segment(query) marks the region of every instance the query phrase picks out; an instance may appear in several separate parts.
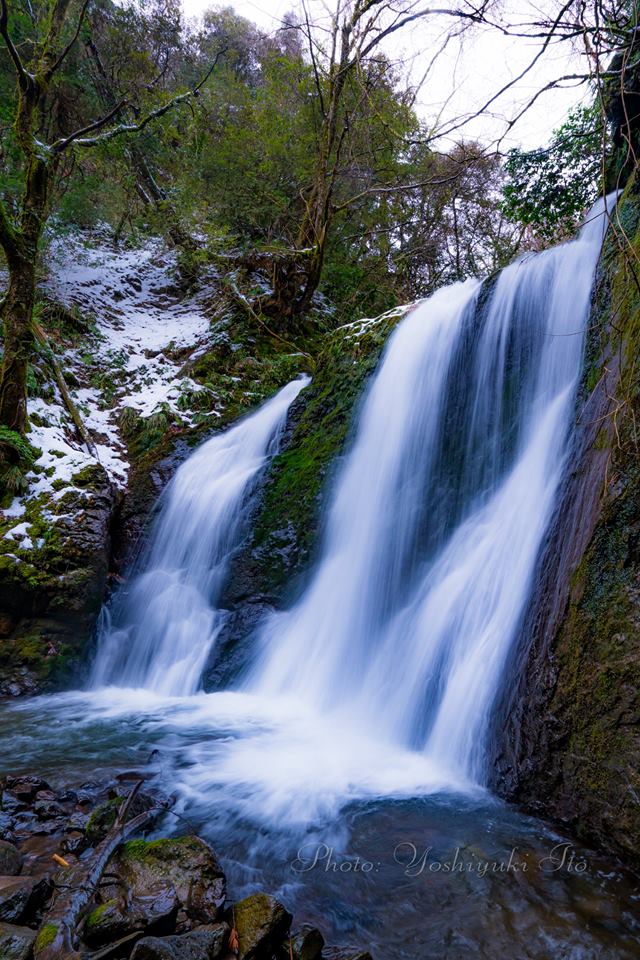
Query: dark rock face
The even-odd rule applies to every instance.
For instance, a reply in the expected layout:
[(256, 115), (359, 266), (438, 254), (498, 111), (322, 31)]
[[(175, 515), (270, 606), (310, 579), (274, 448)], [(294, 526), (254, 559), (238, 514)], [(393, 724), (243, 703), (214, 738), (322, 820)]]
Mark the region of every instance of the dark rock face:
[(0, 839), (0, 876), (17, 876), (20, 872), (22, 865), (22, 856), (18, 850), (12, 843)]
[(14, 696), (56, 688), (75, 672), (86, 651), (105, 592), (109, 563), (111, 521), (117, 497), (103, 468), (97, 465), (80, 472), (73, 480), (70, 489), (54, 503), (58, 515), (48, 519), (50, 506), (27, 500), (25, 517), (34, 544), (29, 550), (16, 551), (7, 538), (0, 560), (0, 694)]
[(320, 960), (325, 942), (323, 936), (320, 931), (309, 925), (303, 925), (291, 938), (291, 950), (294, 960)]
[(636, 366), (640, 341), (640, 294), (633, 268), (640, 250), (640, 198), (637, 185), (632, 182), (618, 208), (619, 227), (609, 233), (602, 256), (587, 351), (586, 368), (579, 402), (571, 472), (565, 479), (563, 496), (540, 563), (537, 586), (523, 624), (521, 653), (513, 665), (514, 681), (497, 720), (505, 735), (496, 734), (496, 786), (506, 797), (519, 801), (537, 813), (563, 821), (584, 838), (619, 852), (635, 866), (640, 866), (640, 667), (640, 470), (636, 429), (640, 410), (640, 377)]
[(48, 879), (29, 876), (12, 876), (10, 877), (0, 877), (0, 921), (17, 924), (34, 915), (50, 895), (51, 889)]
[(261, 960), (272, 956), (278, 945), (282, 943), (287, 936), (290, 928), (292, 916), (278, 900), (265, 893), (257, 893), (249, 896), (236, 904), (228, 913), (226, 919), (237, 931), (239, 960)]

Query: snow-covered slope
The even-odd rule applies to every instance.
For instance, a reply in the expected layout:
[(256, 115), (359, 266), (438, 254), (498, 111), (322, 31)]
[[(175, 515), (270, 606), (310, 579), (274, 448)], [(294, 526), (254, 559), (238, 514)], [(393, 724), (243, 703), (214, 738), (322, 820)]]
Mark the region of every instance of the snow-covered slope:
[[(115, 485), (125, 486), (129, 466), (117, 419), (125, 406), (146, 417), (162, 407), (179, 413), (182, 422), (190, 423), (189, 396), (204, 388), (180, 373), (186, 359), (206, 347), (210, 327), (198, 295), (183, 300), (171, 285), (175, 269), (174, 256), (157, 239), (135, 249), (118, 250), (106, 242), (89, 248), (77, 235), (54, 241), (45, 288), (53, 299), (93, 320), (90, 333), (58, 359), (72, 387), (70, 391), (95, 444), (98, 459)], [(30, 429), (29, 440), (41, 453), (30, 481), (30, 497), (55, 487), (56, 480), (67, 480), (79, 470), (96, 462), (94, 454), (82, 443), (56, 389), (54, 402), (37, 398), (29, 400)]]

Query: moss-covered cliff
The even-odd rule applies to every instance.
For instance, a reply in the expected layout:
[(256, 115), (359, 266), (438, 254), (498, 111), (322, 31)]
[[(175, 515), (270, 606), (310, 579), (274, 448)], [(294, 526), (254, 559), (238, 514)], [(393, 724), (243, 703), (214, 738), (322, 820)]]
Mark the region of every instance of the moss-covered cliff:
[(0, 694), (18, 695), (55, 688), (75, 677), (77, 683), (86, 655), (87, 641), (91, 634), (105, 593), (109, 564), (111, 519), (115, 501), (115, 491), (102, 467), (97, 463), (74, 474), (54, 498), (43, 495), (28, 499), (20, 505), (21, 514), (0, 517)]
[(297, 592), (318, 544), (323, 501), (331, 474), (336, 468), (345, 445), (368, 378), (375, 369), (389, 335), (408, 308), (399, 308), (372, 320), (365, 320), (342, 327), (327, 335), (320, 349), (311, 385), (301, 393), (291, 410), (289, 424), (281, 453), (275, 457), (254, 508), (247, 539), (234, 560), (223, 605), (231, 611), (205, 674), (205, 688), (212, 688), (225, 684), (235, 677), (245, 657), (245, 645), (255, 625), (267, 609), (282, 606)]
[(640, 488), (640, 181), (631, 181), (619, 205), (601, 259), (578, 408), (574, 448), (559, 510), (541, 563), (538, 584), (524, 625), (522, 651), (528, 650), (513, 667), (519, 676), (504, 707), (509, 717), (507, 741), (500, 744), (497, 780), (502, 792), (542, 814), (568, 822), (579, 835), (614, 849), (640, 867)]

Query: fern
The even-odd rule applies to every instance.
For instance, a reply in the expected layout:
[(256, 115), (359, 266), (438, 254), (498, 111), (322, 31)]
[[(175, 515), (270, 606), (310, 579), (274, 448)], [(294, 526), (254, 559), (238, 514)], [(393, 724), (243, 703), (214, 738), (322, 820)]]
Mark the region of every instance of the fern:
[(18, 433), (4, 426), (0, 426), (0, 460), (9, 460), (16, 461), (24, 468), (30, 467), (36, 459), (37, 452), (27, 440)]

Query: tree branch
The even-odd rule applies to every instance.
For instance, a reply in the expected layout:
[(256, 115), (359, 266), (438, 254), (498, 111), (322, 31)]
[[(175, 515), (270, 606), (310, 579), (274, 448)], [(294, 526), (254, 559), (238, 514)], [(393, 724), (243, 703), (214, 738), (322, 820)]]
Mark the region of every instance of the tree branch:
[(45, 72), (45, 76), (48, 82), (60, 67), (68, 55), (78, 39), (81, 29), (85, 19), (89, 4), (92, 0), (84, 0), (78, 19), (75, 31), (71, 39), (59, 55), (55, 61)]
[[(116, 104), (111, 110), (100, 119), (89, 124), (66, 137), (58, 140), (51, 147), (52, 152), (56, 154), (60, 154), (70, 145), (75, 142), (84, 142), (78, 139), (105, 126), (123, 109), (127, 106), (128, 101), (124, 99)], [(93, 138), (97, 142), (98, 138)]]
[(8, 27), (8, 7), (7, 0), (0, 0), (0, 35), (4, 42), (14, 66), (20, 85), (27, 90), (33, 83), (33, 77), (26, 69), (23, 64), (19, 54), (10, 35)]
[(174, 97), (165, 104), (151, 111), (141, 120), (135, 123), (125, 123), (104, 132), (95, 137), (85, 136), (105, 126), (123, 109), (128, 105), (128, 99), (122, 99), (110, 112), (100, 119), (78, 130), (53, 144), (51, 148), (54, 153), (59, 154), (73, 144), (85, 147), (89, 147), (104, 143), (123, 135), (140, 132), (154, 120), (160, 118), (176, 106), (198, 96), (200, 91), (211, 75), (219, 60), (226, 52), (228, 48), (224, 47), (216, 55), (210, 67), (202, 78), (194, 88)]
[(425, 180), (409, 184), (403, 184), (392, 186), (371, 187), (364, 190), (339, 204), (333, 206), (332, 210), (334, 214), (340, 212), (353, 204), (359, 200), (372, 195), (381, 195), (393, 193), (413, 191), (428, 186), (443, 186), (449, 183), (456, 182), (459, 178), (461, 174), (457, 173), (451, 176), (437, 179), (432, 178)]

